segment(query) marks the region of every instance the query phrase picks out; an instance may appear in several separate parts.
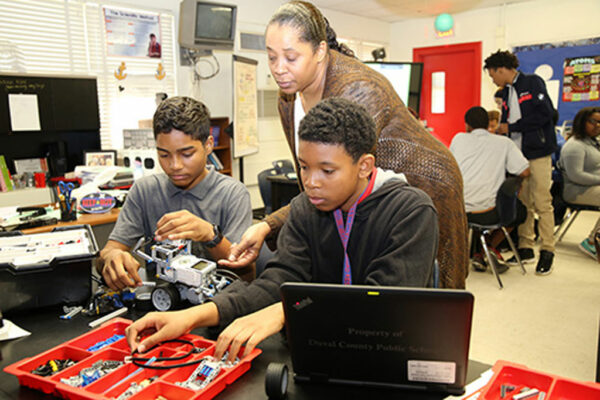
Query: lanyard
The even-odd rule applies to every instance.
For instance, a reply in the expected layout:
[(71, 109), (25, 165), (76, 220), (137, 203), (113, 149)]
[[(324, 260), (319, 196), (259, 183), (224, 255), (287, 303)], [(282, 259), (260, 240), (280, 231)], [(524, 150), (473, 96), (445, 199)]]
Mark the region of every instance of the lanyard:
[(346, 222), (344, 223), (341, 209), (334, 210), (334, 216), (338, 232), (344, 248), (344, 261), (342, 283), (345, 285), (352, 285), (352, 273), (349, 259), (347, 251), (347, 246), (356, 211), (357, 205), (371, 193), (374, 185), (377, 169), (373, 167), (373, 171), (371, 177), (367, 186), (357, 201), (353, 204), (348, 212)]

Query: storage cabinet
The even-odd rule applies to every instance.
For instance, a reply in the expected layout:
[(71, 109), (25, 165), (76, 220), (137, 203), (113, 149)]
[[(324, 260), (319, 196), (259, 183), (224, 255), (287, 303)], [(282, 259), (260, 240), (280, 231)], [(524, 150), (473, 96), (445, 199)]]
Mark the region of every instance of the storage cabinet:
[[(229, 119), (226, 117), (219, 117), (215, 118), (211, 118), (211, 135), (215, 128), (218, 129), (218, 143), (216, 140), (213, 149), (213, 154), (219, 159), (224, 168), (218, 171), (226, 175), (232, 176), (232, 162), (231, 141), (231, 137), (225, 131), (229, 124)], [(210, 163), (210, 157), (208, 161)]]

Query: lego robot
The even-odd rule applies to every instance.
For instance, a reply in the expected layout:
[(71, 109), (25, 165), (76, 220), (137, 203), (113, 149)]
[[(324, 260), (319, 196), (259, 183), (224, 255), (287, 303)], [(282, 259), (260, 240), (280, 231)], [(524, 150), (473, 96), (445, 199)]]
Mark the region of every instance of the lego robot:
[(191, 254), (192, 240), (182, 240), (157, 242), (151, 245), (151, 256), (145, 253), (140, 249), (150, 242), (142, 236), (132, 251), (147, 261), (156, 263), (156, 277), (166, 282), (155, 287), (151, 294), (152, 305), (159, 311), (166, 311), (174, 309), (182, 300), (187, 300), (193, 304), (200, 304), (211, 298), (239, 277), (230, 271), (224, 270), (218, 270), (215, 262), (197, 257)]

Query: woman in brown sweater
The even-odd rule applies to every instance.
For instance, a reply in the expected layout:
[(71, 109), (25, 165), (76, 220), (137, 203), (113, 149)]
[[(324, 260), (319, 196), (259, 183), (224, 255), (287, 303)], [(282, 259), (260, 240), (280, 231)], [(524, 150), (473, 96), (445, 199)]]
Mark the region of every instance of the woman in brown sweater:
[[(440, 266), (440, 287), (453, 288), (464, 288), (468, 262), (467, 247), (467, 226), (464, 208), (462, 178), (456, 162), (447, 148), (427, 132), (423, 126), (411, 115), (386, 78), (356, 59), (348, 48), (337, 43), (335, 34), (319, 10), (311, 4), (303, 1), (293, 1), (282, 6), (270, 20), (266, 33), (266, 42), (270, 69), (280, 88), (280, 94), (278, 107), (284, 132), (298, 169), (296, 148), (299, 120), (322, 99), (335, 96), (354, 101), (365, 107), (376, 123), (378, 138), (376, 161), (378, 167), (404, 173), (410, 184), (425, 191), (432, 199), (438, 211), (440, 239), (437, 258)], [(285, 207), (270, 215), (247, 231), (239, 244), (233, 247), (230, 260), (221, 264), (232, 266), (241, 266), (255, 260), (264, 240), (273, 240), (288, 216), (289, 208)]]

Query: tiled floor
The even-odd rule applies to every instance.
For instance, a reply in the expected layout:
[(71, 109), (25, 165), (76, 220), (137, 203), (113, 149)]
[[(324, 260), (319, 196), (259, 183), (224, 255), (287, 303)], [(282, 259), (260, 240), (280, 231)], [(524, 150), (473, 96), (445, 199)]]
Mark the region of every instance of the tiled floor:
[(526, 265), (527, 275), (522, 275), (519, 267), (513, 267), (501, 276), (505, 288), (500, 290), (491, 272), (480, 273), (471, 271), (467, 281), (467, 289), (475, 295), (474, 315), (470, 358), (492, 364), (499, 358), (523, 364), (531, 368), (580, 380), (591, 381), (595, 379), (596, 358), (598, 342), (600, 311), (600, 264), (580, 251), (577, 244), (588, 235), (600, 213), (582, 212), (560, 243), (556, 244), (554, 271), (548, 276), (535, 276), (535, 263)]

